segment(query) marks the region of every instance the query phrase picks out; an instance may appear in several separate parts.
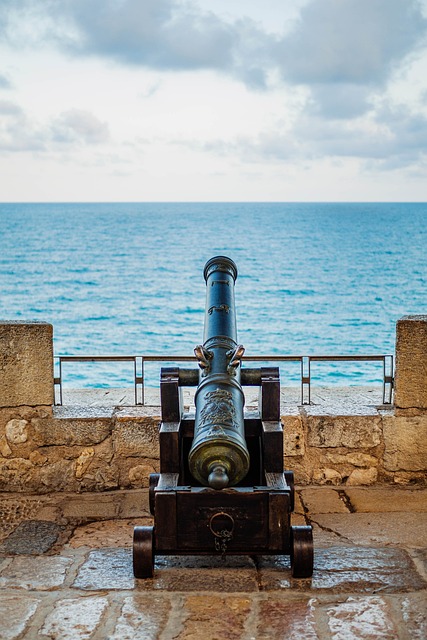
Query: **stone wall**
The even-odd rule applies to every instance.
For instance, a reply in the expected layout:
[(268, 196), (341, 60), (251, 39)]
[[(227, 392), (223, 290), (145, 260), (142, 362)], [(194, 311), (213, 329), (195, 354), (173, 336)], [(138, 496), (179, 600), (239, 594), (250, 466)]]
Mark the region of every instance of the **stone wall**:
[[(147, 488), (149, 473), (159, 470), (158, 430), (160, 422), (159, 406), (74, 406), (52, 407), (53, 389), (52, 326), (41, 323), (5, 323), (0, 326), (1, 365), (0, 370), (1, 391), (0, 402), (0, 491), (42, 494), (53, 492), (84, 492)], [(286, 468), (294, 470), (297, 484), (368, 485), (378, 483), (425, 483), (427, 463), (427, 386), (424, 379), (427, 355), (426, 316), (410, 317), (398, 322), (397, 357), (398, 368), (396, 396), (400, 403), (395, 410), (378, 404), (370, 399), (368, 391), (328, 389), (313, 394), (313, 405), (299, 407), (296, 401), (292, 403), (287, 391), (283, 390), (281, 410), (285, 436), (284, 456)], [(409, 370), (412, 384), (407, 385), (405, 375)], [(408, 353), (412, 353), (413, 369), (408, 364), (410, 359)], [(411, 344), (412, 326), (415, 338)]]

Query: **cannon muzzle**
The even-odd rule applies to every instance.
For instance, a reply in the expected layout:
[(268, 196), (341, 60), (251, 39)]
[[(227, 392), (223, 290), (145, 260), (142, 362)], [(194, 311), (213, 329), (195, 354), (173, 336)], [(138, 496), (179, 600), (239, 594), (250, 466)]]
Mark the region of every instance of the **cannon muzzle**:
[(219, 256), (211, 259), (205, 264), (204, 275), (206, 283), (206, 300), (204, 334), (204, 343), (194, 348), (200, 369), (199, 383), (195, 396), (196, 415), (195, 420), (194, 437), (189, 455), (189, 466), (191, 474), (202, 484), (217, 489), (235, 485), (243, 479), (249, 470), (249, 454), (245, 440), (244, 425), (244, 396), (240, 381), (240, 366), (244, 348), (237, 341), (237, 333), (234, 294), (234, 287), (237, 276), (237, 269), (235, 264), (229, 257)]

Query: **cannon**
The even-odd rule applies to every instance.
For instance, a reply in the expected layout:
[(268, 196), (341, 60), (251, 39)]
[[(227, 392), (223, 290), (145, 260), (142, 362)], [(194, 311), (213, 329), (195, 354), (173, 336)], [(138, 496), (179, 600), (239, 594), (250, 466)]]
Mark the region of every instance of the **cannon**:
[[(234, 291), (237, 274), (236, 264), (228, 257), (216, 256), (205, 264), (206, 299), (203, 343), (194, 349), (199, 369), (162, 368), (160, 377), (161, 421), (159, 433), (160, 455), (160, 473), (149, 475), (149, 510), (154, 517), (154, 526), (135, 526), (133, 542), (133, 569), (135, 578), (149, 578), (153, 576), (155, 555), (290, 555), (291, 575), (296, 578), (310, 578), (313, 571), (313, 539), (311, 526), (291, 526), (291, 514), (294, 508), (294, 473), (283, 469), (283, 430), (280, 420), (280, 380), (278, 367), (247, 368), (242, 366), (244, 347), (238, 343)], [(245, 410), (244, 386), (259, 387), (259, 398), (257, 411)], [(185, 413), (182, 398), (182, 388), (197, 386), (194, 399), (195, 411)]]

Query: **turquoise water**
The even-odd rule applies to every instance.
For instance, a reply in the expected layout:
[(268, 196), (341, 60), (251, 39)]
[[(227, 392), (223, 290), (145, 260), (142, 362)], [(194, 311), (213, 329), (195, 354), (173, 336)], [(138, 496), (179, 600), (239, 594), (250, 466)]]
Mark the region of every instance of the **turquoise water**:
[[(236, 293), (239, 340), (245, 345), (247, 354), (342, 354), (393, 353), (396, 319), (407, 313), (426, 313), (427, 241), (427, 204), (313, 204), (273, 203), (145, 204), (0, 204), (0, 317), (9, 320), (44, 320), (54, 324), (55, 354), (191, 354), (194, 345), (202, 340), (205, 288), (202, 269), (207, 259), (219, 253), (232, 257), (239, 268)], [(322, 364), (322, 383), (370, 382), (381, 377), (380, 365), (344, 364), (338, 368)], [(91, 365), (68, 365), (66, 380), (74, 386), (95, 385)], [(110, 365), (108, 375), (103, 364), (103, 383), (117, 385), (129, 380), (128, 365)], [(295, 380), (292, 364), (284, 375)]]

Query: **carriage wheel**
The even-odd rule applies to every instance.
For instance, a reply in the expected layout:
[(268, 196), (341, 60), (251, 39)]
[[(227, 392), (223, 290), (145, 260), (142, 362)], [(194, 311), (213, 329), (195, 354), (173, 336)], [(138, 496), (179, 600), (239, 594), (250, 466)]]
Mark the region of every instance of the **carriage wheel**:
[(134, 526), (133, 547), (133, 570), (135, 578), (150, 578), (153, 576), (154, 564), (154, 527), (150, 526)]
[(291, 489), (290, 496), (290, 511), (292, 512), (294, 511), (295, 501), (294, 477), (294, 472), (289, 470), (285, 470), (284, 473), (285, 479), (287, 484), (290, 488)]
[(314, 560), (312, 526), (291, 526), (291, 569), (292, 577), (297, 578), (308, 578), (312, 576), (313, 572), (313, 562)]
[(160, 474), (154, 473), (149, 475), (149, 504), (150, 514), (154, 516), (155, 510), (155, 489), (159, 483)]

